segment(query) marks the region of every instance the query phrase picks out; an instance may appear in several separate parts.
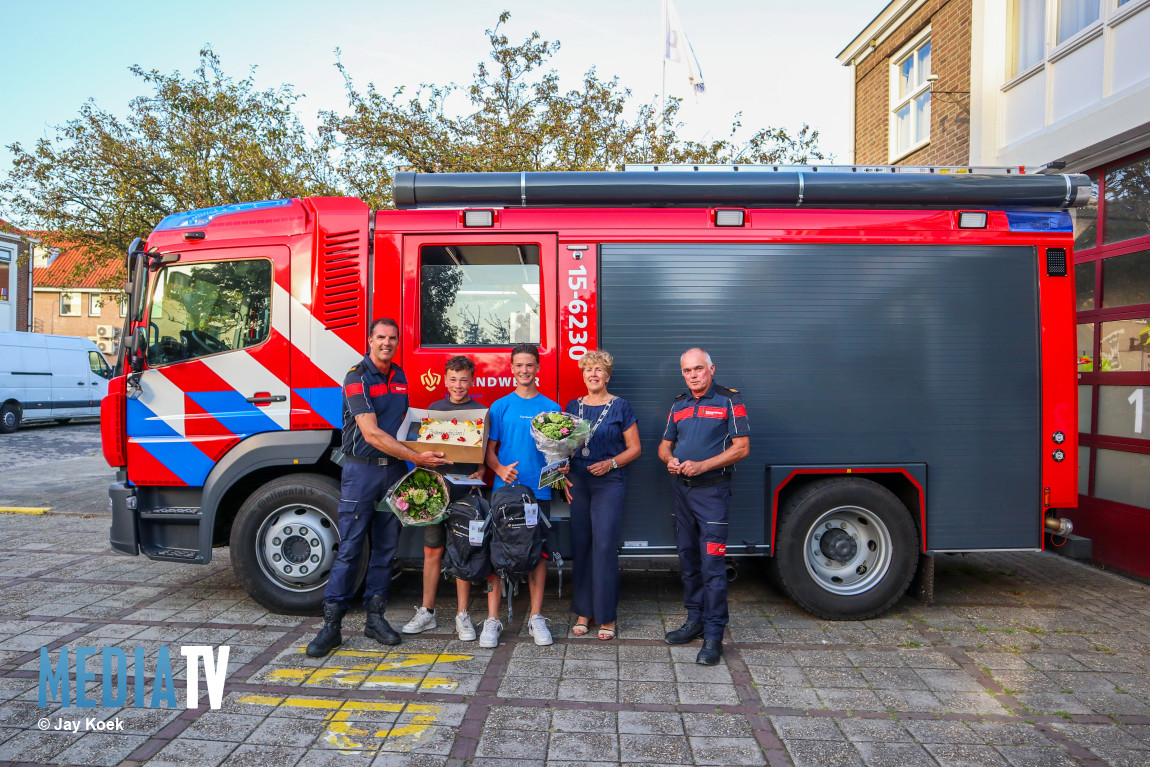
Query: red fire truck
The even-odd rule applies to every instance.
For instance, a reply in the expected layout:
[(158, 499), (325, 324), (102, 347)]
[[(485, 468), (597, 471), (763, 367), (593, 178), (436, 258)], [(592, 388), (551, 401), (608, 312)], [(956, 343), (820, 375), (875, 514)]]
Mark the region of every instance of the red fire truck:
[[(393, 317), (401, 324), (400, 364), (408, 374), (413, 407), (441, 398), (445, 359), (465, 353), (477, 363), (473, 394), (487, 404), (512, 389), (508, 350), (517, 341), (540, 344), (540, 390), (562, 404), (584, 391), (577, 361), (588, 349), (607, 349), (617, 359), (611, 390), (628, 399), (638, 416), (644, 454), (631, 471), (620, 545), (624, 556), (675, 556), (669, 478), (655, 455), (672, 400), (684, 389), (677, 361), (688, 346), (706, 347), (717, 365), (717, 381), (742, 392), (752, 426), (751, 455), (735, 469), (727, 557), (767, 556), (775, 581), (807, 611), (833, 620), (881, 614), (903, 595), (917, 570), (940, 552), (1040, 550), (1060, 508), (1076, 506), (1076, 402), (1070, 208), (1088, 201), (1087, 177), (1000, 170), (870, 167), (686, 168), (644, 166), (617, 173), (396, 174), (393, 210), (374, 211), (351, 198), (285, 199), (199, 210), (167, 217), (128, 253), (131, 301), (125, 347), (102, 411), (103, 453), (119, 473), (111, 489), (111, 547), (126, 554), (186, 563), (208, 563), (216, 546), (229, 545), (237, 577), (252, 597), (276, 612), (316, 611), (339, 541), (335, 520), (340, 485), (330, 451), (340, 442), (342, 377), (364, 352), (370, 318)], [(554, 533), (562, 551), (570, 537), (569, 520), (557, 505)], [(419, 555), (418, 540), (405, 536), (400, 555)]]

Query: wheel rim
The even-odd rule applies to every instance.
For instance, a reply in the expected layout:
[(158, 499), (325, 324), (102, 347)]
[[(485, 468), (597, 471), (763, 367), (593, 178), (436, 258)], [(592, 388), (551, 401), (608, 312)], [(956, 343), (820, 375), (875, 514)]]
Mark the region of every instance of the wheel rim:
[(813, 580), (823, 589), (837, 595), (856, 595), (871, 589), (883, 579), (889, 570), (893, 553), (891, 535), (885, 523), (874, 513), (864, 508), (855, 506), (844, 506), (827, 511), (808, 529), (803, 549), (806, 567)]
[(338, 531), (329, 518), (314, 506), (294, 504), (277, 510), (268, 516), (261, 525), (256, 538), (256, 558), (263, 573), (281, 587), (294, 592), (311, 592), (325, 585), (337, 552), (339, 541)]
[(6, 410), (2, 413), (4, 426), (10, 428), (16, 426), (16, 415), (14, 411)]

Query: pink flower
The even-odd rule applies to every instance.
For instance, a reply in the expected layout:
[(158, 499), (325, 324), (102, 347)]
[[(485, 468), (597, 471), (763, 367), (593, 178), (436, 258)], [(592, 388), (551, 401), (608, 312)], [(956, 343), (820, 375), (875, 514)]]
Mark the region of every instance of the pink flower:
[(397, 508), (401, 511), (405, 511), (409, 508), (409, 504), (407, 502), (404, 498), (400, 497), (395, 504)]
[(560, 433), (563, 435), (567, 435), (570, 431), (570, 429), (566, 428), (562, 428)]

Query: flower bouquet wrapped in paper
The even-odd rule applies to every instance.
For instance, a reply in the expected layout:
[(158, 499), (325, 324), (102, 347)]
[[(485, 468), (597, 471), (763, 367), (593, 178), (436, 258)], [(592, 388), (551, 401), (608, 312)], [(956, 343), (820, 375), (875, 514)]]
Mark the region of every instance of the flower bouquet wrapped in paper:
[(417, 466), (394, 485), (384, 499), (376, 505), (378, 510), (394, 512), (405, 526), (425, 526), (441, 522), (446, 517), (449, 500), (449, 490), (445, 480), (440, 474)]
[[(590, 424), (585, 420), (565, 412), (547, 412), (535, 416), (531, 423), (531, 433), (538, 448), (543, 454), (547, 465), (569, 458), (587, 443), (591, 430)], [(548, 486), (561, 489), (565, 484), (565, 480), (560, 479)]]

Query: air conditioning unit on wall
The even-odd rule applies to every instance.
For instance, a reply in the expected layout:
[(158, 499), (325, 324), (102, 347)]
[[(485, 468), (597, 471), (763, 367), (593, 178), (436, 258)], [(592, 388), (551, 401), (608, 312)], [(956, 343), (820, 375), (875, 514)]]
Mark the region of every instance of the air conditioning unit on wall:
[(116, 326), (108, 324), (110, 325), (98, 325), (96, 333), (99, 338), (105, 338), (112, 339), (116, 333)]
[(114, 344), (111, 340), (101, 339), (96, 340), (97, 347), (103, 354), (110, 354), (114, 352)]

